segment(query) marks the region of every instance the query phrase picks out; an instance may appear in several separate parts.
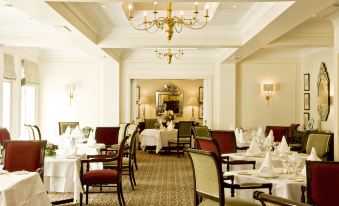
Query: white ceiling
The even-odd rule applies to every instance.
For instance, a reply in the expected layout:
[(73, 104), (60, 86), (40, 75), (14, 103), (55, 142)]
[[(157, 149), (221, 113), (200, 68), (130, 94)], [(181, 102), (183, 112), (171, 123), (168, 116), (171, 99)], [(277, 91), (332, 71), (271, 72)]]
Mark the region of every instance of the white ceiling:
[[(0, 0), (0, 43), (6, 46), (25, 47), (33, 47), (39, 49), (43, 55), (54, 55), (58, 53), (89, 55), (95, 58), (101, 58), (107, 55), (119, 61), (121, 55), (125, 58), (141, 55), (152, 55), (151, 48), (179, 47), (196, 49), (186, 49), (188, 55), (192, 57), (206, 56), (215, 58), (219, 61), (232, 62), (240, 61), (248, 57), (257, 51), (261, 54), (266, 47), (269, 51), (279, 49), (297, 50), (316, 47), (327, 47), (333, 45), (333, 28), (327, 17), (337, 10), (336, 0), (297, 0), (293, 1), (283, 0), (223, 0), (219, 2), (205, 2), (199, 1), (199, 12), (204, 15), (204, 5), (209, 4), (209, 23), (205, 28), (195, 31), (185, 29), (179, 34), (174, 32), (173, 39), (169, 43), (163, 30), (153, 34), (133, 29), (128, 20), (127, 4), (132, 3), (134, 20), (139, 23), (143, 20), (142, 14), (146, 10), (148, 19), (152, 19), (153, 1), (147, 0), (141, 0), (137, 2), (122, 2), (115, 0), (52, 0), (48, 1), (40, 0)], [(190, 0), (184, 1), (179, 0), (172, 3), (176, 14), (183, 9), (186, 18), (191, 18), (194, 8), (194, 1)], [(159, 12), (158, 16), (166, 15), (167, 0), (163, 0), (158, 3)]]

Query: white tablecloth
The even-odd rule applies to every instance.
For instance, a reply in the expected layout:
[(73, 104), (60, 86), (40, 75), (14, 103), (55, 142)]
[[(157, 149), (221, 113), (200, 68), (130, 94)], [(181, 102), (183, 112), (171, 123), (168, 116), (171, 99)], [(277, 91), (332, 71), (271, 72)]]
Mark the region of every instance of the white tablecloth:
[[(77, 155), (96, 155), (101, 153), (101, 149), (105, 148), (105, 144), (97, 144), (93, 145), (81, 144), (76, 144), (77, 151)], [(90, 166), (91, 170), (101, 169), (103, 168), (103, 164), (101, 163), (90, 163)]]
[[(292, 180), (293, 174), (282, 174), (278, 174), (278, 177), (274, 178), (267, 178), (259, 177), (258, 170), (246, 170), (242, 171), (225, 172), (224, 175), (235, 175), (235, 183), (239, 184), (244, 183), (252, 182), (261, 183), (273, 183), (272, 193), (273, 195), (293, 200), (300, 201), (301, 195), (301, 185), (306, 185), (305, 178), (300, 176), (297, 180)], [(236, 190), (235, 196), (241, 198), (248, 200), (252, 200), (255, 202), (253, 199), (253, 190)], [(230, 195), (230, 189), (225, 189), (226, 195)], [(254, 189), (259, 190), (268, 193), (268, 189)], [(249, 175), (241, 175), (241, 173), (245, 173), (245, 171)], [(280, 173), (281, 173), (282, 169), (279, 169)]]
[[(263, 153), (259, 155), (252, 156), (248, 156), (247, 157), (246, 152), (241, 152), (239, 153), (224, 154), (221, 156), (229, 156), (230, 158), (230, 160), (255, 160), (256, 162), (256, 169), (259, 169), (261, 166), (264, 160), (265, 153)], [(277, 155), (274, 154), (276, 153), (272, 153), (272, 163), (273, 167), (278, 168), (282, 167), (282, 165), (281, 161)], [(252, 169), (252, 165), (233, 165), (235, 166), (231, 166), (231, 170), (247, 170)], [(301, 153), (299, 153), (299, 156), (301, 160), (301, 164), (300, 164), (299, 168), (302, 168), (305, 164), (305, 160), (307, 159), (308, 155)], [(223, 164), (223, 169), (226, 168)]]
[(15, 173), (5, 174), (0, 174), (0, 206), (47, 206), (51, 205), (47, 192), (42, 182), (39, 174), (35, 172), (28, 172), (30, 173), (18, 175), (20, 174), (15, 175)]
[(60, 157), (45, 157), (44, 183), (48, 191), (55, 192), (74, 192), (74, 204), (79, 198), (80, 192), (83, 192), (80, 180), (80, 160), (85, 156), (78, 156), (74, 158), (70, 158)]
[(168, 130), (147, 129), (144, 129), (139, 136), (139, 141), (141, 142), (140, 146), (142, 150), (145, 150), (146, 146), (156, 146), (156, 153), (158, 153), (162, 148), (163, 147), (168, 147), (168, 140), (173, 139), (177, 137), (177, 131), (176, 129), (168, 131)]

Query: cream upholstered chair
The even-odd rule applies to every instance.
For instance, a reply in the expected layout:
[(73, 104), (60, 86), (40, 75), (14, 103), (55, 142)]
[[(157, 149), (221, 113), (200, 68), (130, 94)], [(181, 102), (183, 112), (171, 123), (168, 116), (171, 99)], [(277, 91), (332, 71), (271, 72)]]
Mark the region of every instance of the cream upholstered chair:
[(195, 137), (197, 136), (202, 137), (210, 137), (210, 135), (209, 130), (207, 126), (194, 126), (192, 128), (194, 138)]
[(223, 178), (220, 164), (218, 162), (218, 158), (215, 154), (210, 152), (202, 151), (191, 149), (185, 149), (189, 154), (192, 164), (193, 169), (194, 187), (194, 205), (205, 206), (225, 206), (223, 205), (232, 206), (253, 206), (257, 204), (252, 203), (236, 198), (225, 198), (224, 190), (223, 186)]
[(118, 144), (120, 144), (120, 142), (124, 139), (127, 134), (127, 130), (129, 126), (129, 123), (120, 123), (119, 126), (119, 131), (118, 140)]
[[(133, 156), (133, 160), (136, 170), (138, 170), (136, 155), (136, 151), (137, 145), (139, 142), (139, 128), (138, 124), (132, 123), (130, 124), (129, 125), (127, 131), (127, 135), (130, 135), (128, 136), (132, 137), (133, 133), (136, 131), (137, 131), (135, 140)], [(128, 140), (128, 144), (130, 144), (130, 142), (131, 138), (130, 137)]]
[(331, 135), (329, 134), (317, 134), (311, 133), (308, 138), (306, 146), (306, 154), (310, 154), (313, 146), (315, 148), (318, 156), (323, 159), (326, 160), (328, 156), (330, 144), (330, 139)]

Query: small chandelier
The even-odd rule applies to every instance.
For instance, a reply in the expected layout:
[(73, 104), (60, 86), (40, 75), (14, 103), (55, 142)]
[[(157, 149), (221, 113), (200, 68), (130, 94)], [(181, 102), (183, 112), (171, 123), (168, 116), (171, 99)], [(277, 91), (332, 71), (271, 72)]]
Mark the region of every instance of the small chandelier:
[[(196, 30), (204, 28), (207, 24), (209, 15), (208, 14), (208, 5), (205, 6), (205, 20), (203, 24), (204, 25), (198, 24), (200, 21), (198, 17), (199, 12), (198, 9), (198, 2), (195, 2), (195, 10), (192, 18), (184, 18), (184, 14), (182, 10), (180, 13), (180, 17), (176, 16), (173, 16), (172, 4), (171, 0), (169, 0), (167, 12), (167, 16), (161, 17), (157, 17), (157, 2), (154, 2), (154, 8), (153, 12), (154, 16), (153, 20), (148, 20), (146, 11), (144, 14), (144, 20), (140, 24), (134, 25), (132, 19), (134, 18), (131, 14), (132, 5), (128, 6), (129, 13), (128, 11), (129, 16), (128, 17), (131, 24), (135, 29), (145, 31), (149, 33), (154, 33), (159, 29), (163, 30), (165, 27), (165, 32), (167, 33), (167, 37), (169, 41), (173, 38), (174, 29), (177, 33), (181, 33), (183, 26), (191, 29)], [(154, 28), (153, 30), (150, 28)]]
[(156, 56), (157, 58), (162, 59), (167, 58), (168, 65), (169, 64), (171, 64), (173, 55), (176, 59), (180, 60), (183, 56), (184, 52), (183, 54), (183, 49), (181, 48), (177, 50), (177, 51), (173, 53), (171, 47), (170, 49), (169, 47), (167, 52), (163, 51), (164, 52), (158, 51), (158, 49), (155, 50)]

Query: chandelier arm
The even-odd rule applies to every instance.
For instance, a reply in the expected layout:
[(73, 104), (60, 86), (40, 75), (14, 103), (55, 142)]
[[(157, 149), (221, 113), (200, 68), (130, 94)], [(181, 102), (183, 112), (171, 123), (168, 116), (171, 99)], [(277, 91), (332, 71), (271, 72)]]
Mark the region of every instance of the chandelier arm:
[[(134, 29), (144, 31), (146, 31), (151, 28), (156, 24), (156, 21), (148, 22), (140, 24), (141, 25), (145, 26), (143, 27), (145, 28), (142, 28), (138, 26), (134, 25), (134, 24), (131, 19), (130, 23)], [(148, 25), (150, 26), (147, 26)]]
[(198, 30), (204, 28), (207, 24), (208, 22), (206, 17), (205, 23), (201, 26), (199, 27), (193, 27), (193, 25), (191, 25), (191, 26), (186, 24), (186, 23), (182, 25), (184, 26), (191, 29), (196, 30)]

